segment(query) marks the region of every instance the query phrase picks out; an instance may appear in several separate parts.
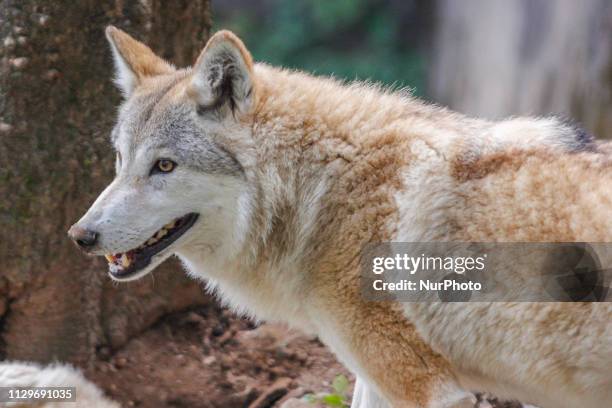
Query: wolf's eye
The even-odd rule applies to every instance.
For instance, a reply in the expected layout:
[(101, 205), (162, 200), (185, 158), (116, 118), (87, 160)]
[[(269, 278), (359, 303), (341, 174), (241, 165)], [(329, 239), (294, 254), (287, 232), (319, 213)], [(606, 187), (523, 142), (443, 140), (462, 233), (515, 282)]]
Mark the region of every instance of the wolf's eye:
[(172, 171), (173, 171), (176, 166), (176, 163), (171, 160), (167, 159), (159, 159), (155, 164), (151, 172), (152, 173), (168, 173)]

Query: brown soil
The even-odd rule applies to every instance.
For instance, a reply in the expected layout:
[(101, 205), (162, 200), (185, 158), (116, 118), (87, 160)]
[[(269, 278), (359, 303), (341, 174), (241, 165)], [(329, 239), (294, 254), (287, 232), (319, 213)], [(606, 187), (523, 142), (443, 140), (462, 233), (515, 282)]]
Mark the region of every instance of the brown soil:
[[(212, 304), (167, 316), (118, 351), (101, 350), (99, 360), (85, 375), (124, 407), (229, 408), (269, 408), (315, 406), (295, 401), (306, 394), (330, 392), (333, 379), (342, 373), (353, 382), (353, 378), (319, 341), (278, 325), (265, 324), (258, 326), (247, 320), (235, 316), (231, 311)], [(517, 408), (521, 406), (480, 403), (481, 407)]]
[(102, 349), (100, 360), (85, 375), (103, 389), (111, 397), (126, 407), (176, 407), (205, 408), (276, 407), (289, 398), (300, 397), (309, 392), (326, 392), (331, 390), (330, 382), (340, 373), (352, 378), (318, 340), (306, 337), (282, 326), (267, 324), (257, 326), (248, 320), (237, 317), (229, 310), (213, 305), (167, 316), (146, 332), (130, 341), (126, 346), (109, 357), (103, 358), (110, 353)]

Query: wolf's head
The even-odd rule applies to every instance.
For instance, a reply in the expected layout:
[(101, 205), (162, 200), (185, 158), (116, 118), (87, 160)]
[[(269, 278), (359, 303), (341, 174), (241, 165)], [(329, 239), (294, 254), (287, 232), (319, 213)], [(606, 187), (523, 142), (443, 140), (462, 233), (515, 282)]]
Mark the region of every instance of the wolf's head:
[(252, 60), (241, 41), (229, 31), (218, 32), (209, 41), (192, 68), (177, 69), (154, 54), (151, 49), (114, 27), (108, 27), (106, 33), (111, 46), (116, 68), (116, 82), (125, 97), (110, 139), (116, 151), (116, 177), (100, 195), (87, 212), (69, 231), (69, 235), (82, 248), (92, 254), (105, 255), (109, 263), (109, 273), (116, 280), (133, 280), (145, 275), (167, 258), (181, 249), (190, 248), (221, 252), (229, 245), (237, 245), (240, 218), (248, 211), (248, 186), (241, 152), (248, 150), (251, 128), (248, 120), (255, 103)]

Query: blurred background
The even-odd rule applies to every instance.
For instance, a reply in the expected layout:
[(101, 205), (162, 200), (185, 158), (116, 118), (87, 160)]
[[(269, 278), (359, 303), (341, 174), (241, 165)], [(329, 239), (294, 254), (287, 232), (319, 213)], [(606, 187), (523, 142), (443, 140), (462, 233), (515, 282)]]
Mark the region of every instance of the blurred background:
[(396, 87), (411, 87), (416, 95), (470, 115), (496, 119), (512, 115), (541, 115), (556, 114), (574, 118), (600, 137), (608, 137), (612, 124), (612, 27), (612, 2), (605, 0), (589, 0), (578, 3), (571, 0), (438, 0), (434, 1), (404, 0), (337, 0), (333, 1), (303, 0), (225, 0), (212, 3), (214, 28), (228, 28), (241, 35), (257, 60), (341, 78), (378, 81)]
[(612, 2), (606, 0), (261, 0), (81, 0), (0, 0), (0, 247), (0, 360), (68, 361), (84, 369), (87, 376), (125, 406), (160, 407), (297, 407), (295, 399), (309, 393), (325, 396), (328, 406), (346, 406), (352, 379), (318, 341), (278, 326), (255, 324), (235, 316), (203, 292), (201, 284), (188, 280), (174, 261), (141, 281), (117, 286), (106, 276), (104, 260), (83, 257), (68, 241), (65, 232), (113, 177), (113, 154), (108, 140), (120, 95), (112, 84), (112, 60), (102, 29), (108, 24), (115, 24), (151, 46), (159, 54), (180, 66), (192, 64), (212, 31), (225, 27), (240, 35), (257, 60), (344, 79), (381, 82), (396, 88), (410, 87), (417, 96), (473, 116), (496, 119), (512, 115), (561, 115), (576, 121), (600, 139), (612, 138)]

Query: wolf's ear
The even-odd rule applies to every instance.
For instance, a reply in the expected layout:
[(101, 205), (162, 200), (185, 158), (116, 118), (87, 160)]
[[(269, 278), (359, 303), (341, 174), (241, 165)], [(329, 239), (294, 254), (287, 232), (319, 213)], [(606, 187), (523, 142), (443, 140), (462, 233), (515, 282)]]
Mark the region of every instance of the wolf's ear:
[(125, 97), (129, 97), (133, 91), (145, 77), (150, 77), (158, 75), (171, 73), (175, 71), (174, 67), (159, 57), (148, 47), (121, 30), (113, 26), (107, 26), (105, 33), (110, 44), (115, 64), (115, 82), (123, 93)]
[(222, 109), (228, 106), (233, 112), (236, 108), (243, 113), (249, 112), (253, 105), (254, 94), (253, 89), (253, 59), (241, 40), (230, 31), (222, 30), (213, 35), (198, 58), (193, 69), (193, 75), (189, 92), (196, 101), (201, 110)]

